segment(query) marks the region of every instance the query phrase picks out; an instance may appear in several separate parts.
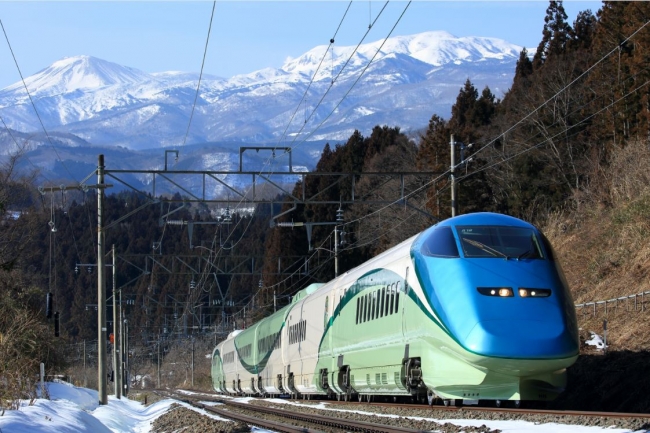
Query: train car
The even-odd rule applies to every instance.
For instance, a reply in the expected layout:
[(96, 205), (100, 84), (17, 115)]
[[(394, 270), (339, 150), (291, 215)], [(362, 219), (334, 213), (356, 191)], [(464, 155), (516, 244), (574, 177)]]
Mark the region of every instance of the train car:
[(376, 396), (407, 396), (432, 403), (437, 400), (447, 404), (473, 404), (479, 401), (514, 402), (517, 407), (522, 400), (546, 401), (554, 399), (566, 386), (566, 369), (577, 360), (579, 344), (574, 305), (565, 279), (550, 243), (536, 227), (519, 219), (495, 213), (474, 213), (451, 218), (437, 224), (326, 284), (310, 286), (297, 294), (291, 304), (248, 329), (229, 337), (218, 345), (213, 354), (212, 374), (215, 391), (236, 394), (326, 396), (341, 399), (356, 398), (369, 401)]

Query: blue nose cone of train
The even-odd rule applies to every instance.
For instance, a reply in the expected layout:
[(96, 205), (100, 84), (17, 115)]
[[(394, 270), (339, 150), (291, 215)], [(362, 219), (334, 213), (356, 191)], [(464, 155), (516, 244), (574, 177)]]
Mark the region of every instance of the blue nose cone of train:
[[(461, 252), (458, 257), (432, 257), (413, 250), (412, 255), (418, 277), (431, 307), (450, 336), (468, 351), (484, 356), (517, 359), (558, 359), (578, 355), (577, 323), (573, 303), (559, 265), (548, 257), (543, 259), (515, 258), (497, 256), (486, 258), (466, 258)], [(521, 293), (520, 289), (544, 290), (543, 297), (530, 296), (531, 291)], [(499, 289), (510, 289), (502, 292), (505, 296), (499, 296)]]

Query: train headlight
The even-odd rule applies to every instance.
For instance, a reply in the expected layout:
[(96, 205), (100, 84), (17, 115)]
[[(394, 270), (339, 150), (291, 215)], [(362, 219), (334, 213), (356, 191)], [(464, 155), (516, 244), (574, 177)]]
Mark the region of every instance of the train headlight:
[(508, 287), (480, 287), (476, 289), (482, 294), (487, 296), (500, 297), (514, 297), (513, 289)]
[(511, 297), (513, 296), (513, 292), (511, 288), (500, 288), (498, 291), (499, 296), (502, 297)]
[(526, 297), (548, 297), (552, 294), (550, 289), (524, 288), (519, 288), (518, 291), (519, 296), (523, 298)]

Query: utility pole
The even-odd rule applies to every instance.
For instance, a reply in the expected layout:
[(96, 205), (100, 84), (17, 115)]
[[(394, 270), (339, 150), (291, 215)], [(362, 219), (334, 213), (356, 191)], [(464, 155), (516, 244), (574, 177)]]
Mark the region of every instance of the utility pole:
[(106, 334), (107, 330), (106, 325), (106, 289), (104, 255), (104, 249), (105, 235), (103, 227), (103, 210), (104, 188), (104, 154), (98, 155), (98, 168), (97, 172), (98, 184), (98, 225), (97, 229), (98, 251), (98, 351), (98, 389), (99, 405), (105, 405), (108, 403), (106, 386), (107, 385), (106, 358)]
[(129, 385), (129, 369), (128, 352), (129, 354), (128, 337), (129, 333), (128, 322), (124, 319), (125, 332), (123, 335), (125, 364), (123, 369), (124, 375), (124, 391), (123, 395), (126, 396), (128, 395)]
[[(123, 325), (122, 302), (122, 292), (123, 291), (119, 290), (119, 327), (118, 331), (119, 337), (119, 351), (118, 355), (119, 369), (118, 384), (120, 388), (122, 395), (125, 395), (124, 390), (124, 357), (123, 330), (124, 329)], [(118, 344), (117, 339), (115, 344)]]
[(455, 147), (454, 136), (455, 135), (451, 134), (450, 147), (451, 145), (451, 165), (450, 169), (451, 177), (450, 175), (451, 185), (451, 215), (452, 217), (456, 216), (457, 212), (456, 194), (455, 173)]
[(191, 344), (192, 348), (191, 355), (191, 386), (194, 387), (194, 351), (195, 353), (194, 344), (194, 337), (192, 336)]
[(339, 244), (342, 244), (343, 239), (339, 243), (339, 233), (343, 237), (343, 232), (339, 232), (339, 225), (343, 223), (344, 221), (343, 215), (342, 204), (340, 204), (338, 209), (336, 212), (336, 219), (334, 233), (334, 245), (335, 267), (335, 278), (337, 278), (339, 274), (339, 267), (338, 254)]
[(334, 231), (334, 247), (335, 273), (334, 277), (337, 278), (339, 273), (338, 249), (338, 225), (336, 225)]
[(87, 382), (86, 363), (86, 341), (84, 338), (83, 343), (83, 362), (84, 382), (84, 387), (87, 387)]
[(113, 243), (111, 250), (113, 271), (112, 278), (113, 316), (113, 368), (114, 372), (113, 374), (115, 386), (115, 396), (117, 399), (121, 399), (121, 385), (120, 364), (118, 356), (119, 338), (119, 329), (117, 305), (116, 280), (116, 267), (115, 246)]
[[(451, 216), (453, 217), (458, 214), (457, 187), (455, 176), (455, 168), (464, 164), (467, 164), (473, 160), (473, 157), (465, 158), (465, 151), (473, 146), (473, 142), (467, 145), (460, 141), (456, 142), (452, 133), (450, 142), (451, 150), (450, 154), (451, 156), (450, 178), (451, 182)], [(455, 160), (456, 146), (458, 145), (460, 149), (460, 161), (458, 165), (456, 165)]]
[(158, 337), (158, 348), (157, 353), (158, 351), (157, 362), (157, 387), (159, 390), (161, 386), (161, 382), (160, 363), (160, 334)]

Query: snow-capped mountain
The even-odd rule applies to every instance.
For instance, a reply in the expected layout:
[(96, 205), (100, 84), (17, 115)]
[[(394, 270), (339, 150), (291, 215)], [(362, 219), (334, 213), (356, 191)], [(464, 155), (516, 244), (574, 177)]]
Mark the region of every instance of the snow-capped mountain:
[[(280, 69), (267, 68), (227, 79), (204, 74), (193, 113), (199, 74), (190, 72), (163, 72), (151, 74), (89, 56), (66, 57), (24, 80), (29, 96), (22, 81), (0, 90), (0, 115), (13, 134), (0, 128), (0, 154), (12, 150), (16, 135), (33, 148), (51, 148), (49, 141), (54, 140), (57, 146), (72, 148), (115, 148), (136, 153), (147, 149), (196, 144), (232, 142), (304, 147), (305, 161), (294, 159), (295, 165), (314, 166), (314, 154), (320, 151), (325, 140), (334, 143), (346, 140), (356, 128), (366, 135), (376, 125), (398, 126), (404, 131), (414, 131), (426, 127), (433, 113), (448, 119), (453, 103), (468, 77), (478, 90), (488, 86), (498, 98), (509, 88), (522, 47), (494, 38), (458, 38), (446, 32), (434, 31), (408, 36), (398, 36), (357, 46), (339, 47), (318, 46), (296, 58), (287, 60)], [(208, 171), (214, 158), (206, 154), (201, 164)], [(32, 100), (48, 134), (44, 134), (31, 102)], [(80, 152), (70, 152), (70, 159), (80, 158)], [(96, 163), (91, 159), (81, 165)]]

